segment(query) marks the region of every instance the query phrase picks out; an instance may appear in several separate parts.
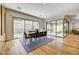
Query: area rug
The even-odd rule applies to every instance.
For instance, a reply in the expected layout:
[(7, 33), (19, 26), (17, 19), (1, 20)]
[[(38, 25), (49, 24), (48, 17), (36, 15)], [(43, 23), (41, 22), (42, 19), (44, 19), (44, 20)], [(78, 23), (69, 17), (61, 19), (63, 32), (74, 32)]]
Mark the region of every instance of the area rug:
[(44, 45), (52, 41), (53, 39), (54, 41), (54, 39), (46, 37), (41, 37), (43, 38), (32, 38), (32, 41), (30, 43), (30, 39), (24, 39), (20, 40), (21, 43), (24, 48), (27, 52), (28, 53)]

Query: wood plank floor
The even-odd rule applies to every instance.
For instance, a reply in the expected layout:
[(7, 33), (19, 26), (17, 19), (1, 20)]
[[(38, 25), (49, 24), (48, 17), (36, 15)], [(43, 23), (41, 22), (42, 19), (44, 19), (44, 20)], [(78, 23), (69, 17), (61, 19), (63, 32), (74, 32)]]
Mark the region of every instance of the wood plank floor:
[[(29, 53), (27, 53), (19, 41), (19, 39), (15, 40), (12, 40), (5, 43), (5, 48), (3, 49), (3, 53), (1, 54), (6, 55), (4, 54), (9, 55), (79, 55), (79, 35), (71, 35), (67, 36), (65, 39), (64, 37), (64, 41), (62, 43), (54, 41), (51, 42), (47, 44), (42, 46), (39, 48), (38, 48), (35, 50)], [(57, 44), (56, 45), (56, 43), (57, 43)]]

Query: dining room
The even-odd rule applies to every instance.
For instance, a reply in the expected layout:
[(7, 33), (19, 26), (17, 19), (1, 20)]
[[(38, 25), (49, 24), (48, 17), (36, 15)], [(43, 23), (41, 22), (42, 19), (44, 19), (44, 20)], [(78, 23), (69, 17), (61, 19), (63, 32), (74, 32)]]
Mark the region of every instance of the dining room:
[[(47, 4), (39, 3), (28, 3), (30, 4), (24, 3), (14, 3), (8, 4), (10, 3), (6, 3), (0, 6), (2, 7), (0, 8), (4, 7), (5, 11), (3, 15), (4, 16), (3, 20), (0, 21), (3, 22), (1, 25), (3, 24), (1, 31), (0, 29), (1, 33), (5, 36), (5, 43), (2, 50), (1, 49), (2, 53), (0, 54), (13, 55), (53, 55), (57, 54), (55, 55), (71, 54), (69, 55), (74, 54), (79, 54), (79, 50), (78, 45), (79, 42), (78, 37), (79, 39), (78, 34), (74, 34), (78, 32), (77, 30), (73, 30), (76, 28), (77, 29), (79, 28), (74, 27), (74, 19), (77, 15), (76, 15), (78, 12), (76, 10), (79, 5), (79, 4), (72, 4), (68, 3), (68, 4), (63, 3), (65, 4), (55, 3), (56, 4), (50, 3), (45, 3)], [(75, 24), (77, 25), (78, 19), (75, 19), (76, 20)], [(2, 8), (1, 11), (3, 10)], [(73, 46), (72, 44), (73, 42)], [(74, 18), (73, 17), (74, 15)], [(73, 39), (74, 38), (76, 39)]]

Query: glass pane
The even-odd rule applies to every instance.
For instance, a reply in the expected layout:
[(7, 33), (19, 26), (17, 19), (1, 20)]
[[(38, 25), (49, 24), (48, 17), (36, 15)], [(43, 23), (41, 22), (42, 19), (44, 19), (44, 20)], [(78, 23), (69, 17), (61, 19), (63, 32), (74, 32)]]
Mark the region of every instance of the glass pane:
[(51, 38), (56, 39), (56, 21), (52, 21), (52, 22), (49, 23), (48, 21), (47, 25), (47, 36)]
[(25, 31), (28, 35), (29, 31), (32, 31), (32, 21), (25, 20)]
[(51, 26), (51, 23), (47, 23), (47, 33), (50, 34), (51, 34), (51, 28), (52, 30)]
[(63, 20), (58, 20), (57, 23), (57, 33), (56, 31), (57, 36), (63, 37)]
[(64, 36), (67, 36), (69, 34), (69, 30), (68, 26), (69, 26), (67, 21), (64, 20)]
[(24, 20), (18, 19), (14, 20), (14, 24), (13, 22), (14, 26), (14, 36), (13, 34), (14, 38), (16, 38), (23, 37), (24, 29)]
[(34, 22), (33, 20), (33, 30), (39, 29), (39, 22)]
[(48, 22), (47, 27), (47, 29), (50, 30), (51, 28), (51, 26)]
[(52, 35), (56, 35), (56, 21), (52, 21)]

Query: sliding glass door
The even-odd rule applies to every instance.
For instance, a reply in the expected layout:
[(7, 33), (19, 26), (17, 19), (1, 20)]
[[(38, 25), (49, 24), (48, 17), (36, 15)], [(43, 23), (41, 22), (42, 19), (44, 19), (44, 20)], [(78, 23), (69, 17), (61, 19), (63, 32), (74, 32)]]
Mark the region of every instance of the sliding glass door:
[(63, 37), (63, 20), (58, 20), (57, 23), (56, 27), (57, 27), (56, 33), (58, 35), (56, 36)]
[(68, 35), (69, 33), (69, 22), (65, 20), (64, 19), (64, 24), (63, 29), (64, 33), (64, 37)]
[(36, 31), (34, 30), (39, 29), (39, 22), (33, 21), (33, 30)]
[(64, 37), (68, 35), (69, 31), (69, 23), (67, 21), (63, 20), (56, 20), (54, 21), (48, 22), (47, 25), (47, 32), (54, 36)]
[(52, 32), (51, 32), (53, 36), (56, 36), (56, 28), (57, 30), (56, 25), (56, 21), (53, 21), (52, 24)]
[(14, 32), (13, 36), (14, 38), (18, 38), (23, 37), (24, 27), (24, 20), (20, 19), (14, 19), (13, 21), (14, 25), (13, 23), (14, 28)]
[(47, 33), (50, 34), (51, 32), (52, 26), (51, 28), (51, 23), (47, 23)]
[(39, 29), (39, 22), (33, 21), (31, 21), (25, 20), (25, 31), (28, 35), (29, 31), (36, 31), (34, 30)]
[(29, 32), (30, 30), (31, 32), (33, 27), (32, 26), (32, 21), (25, 20), (25, 27), (24, 25), (26, 34), (30, 33)]
[(13, 38), (19, 38), (23, 37), (25, 31), (27, 35), (29, 32), (30, 31), (36, 31), (34, 30), (39, 29), (39, 22), (35, 21), (31, 21), (19, 18), (13, 18)]

